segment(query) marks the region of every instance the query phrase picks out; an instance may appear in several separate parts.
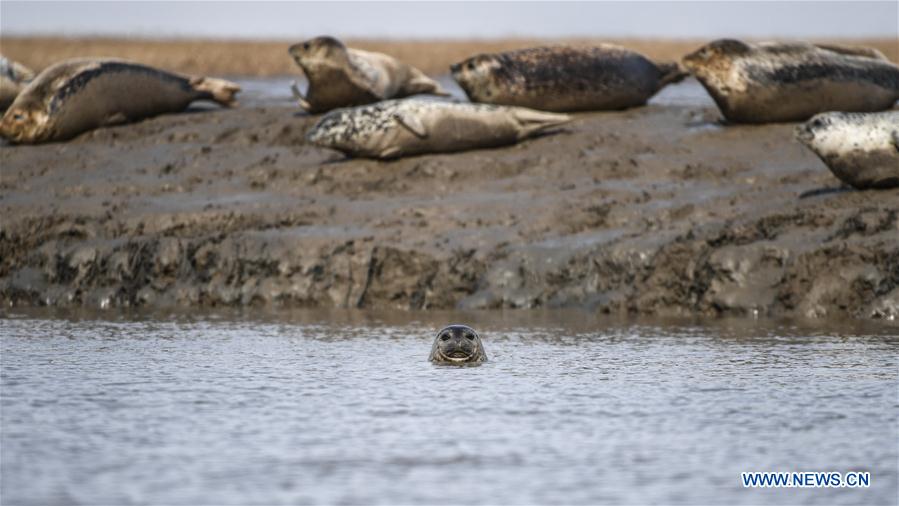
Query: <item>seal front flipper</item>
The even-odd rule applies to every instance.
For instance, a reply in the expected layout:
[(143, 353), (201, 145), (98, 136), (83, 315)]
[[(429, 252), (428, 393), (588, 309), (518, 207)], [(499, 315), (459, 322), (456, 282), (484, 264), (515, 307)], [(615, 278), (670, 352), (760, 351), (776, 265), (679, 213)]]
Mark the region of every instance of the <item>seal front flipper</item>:
[(399, 123), (420, 138), (425, 138), (428, 136), (428, 132), (425, 126), (417, 116), (404, 112), (397, 112), (392, 115), (397, 121)]
[(311, 105), (301, 93), (299, 90), (297, 81), (293, 81), (291, 84), (291, 89), (292, 95), (294, 99), (297, 103), (304, 111), (309, 112), (311, 108)]
[(412, 68), (412, 76), (408, 82), (404, 85), (402, 90), (404, 95), (428, 94), (439, 96), (448, 97), (452, 95), (447, 91), (435, 80), (429, 77), (416, 69)]

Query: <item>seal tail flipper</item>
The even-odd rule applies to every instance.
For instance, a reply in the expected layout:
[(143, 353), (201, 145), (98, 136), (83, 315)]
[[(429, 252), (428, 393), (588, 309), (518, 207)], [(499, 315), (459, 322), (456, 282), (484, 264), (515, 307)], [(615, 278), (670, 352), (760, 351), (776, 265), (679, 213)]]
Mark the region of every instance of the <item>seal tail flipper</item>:
[(221, 79), (206, 77), (199, 77), (191, 80), (191, 84), (194, 89), (198, 91), (210, 94), (212, 100), (225, 107), (234, 107), (236, 103), (235, 95), (241, 90), (240, 86), (232, 82)]
[(679, 82), (689, 76), (689, 72), (678, 63), (676, 62), (665, 62), (661, 63), (655, 63), (661, 73), (659, 81), (659, 89), (671, 84)]
[(569, 122), (573, 119), (570, 115), (563, 114), (549, 113), (520, 107), (515, 109), (513, 114), (519, 125), (518, 140), (524, 139), (531, 136), (536, 135), (552, 128), (560, 126)]
[(899, 130), (894, 130), (891, 135), (894, 148), (899, 152)]

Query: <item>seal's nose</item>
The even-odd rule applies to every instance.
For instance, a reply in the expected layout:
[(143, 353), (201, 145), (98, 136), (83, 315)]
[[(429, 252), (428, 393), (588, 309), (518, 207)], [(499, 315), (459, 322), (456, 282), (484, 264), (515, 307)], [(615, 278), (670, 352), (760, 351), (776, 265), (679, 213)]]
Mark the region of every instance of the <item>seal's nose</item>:
[(455, 74), (459, 72), (461, 68), (461, 64), (457, 63), (453, 64), (451, 64), (450, 67), (451, 73)]

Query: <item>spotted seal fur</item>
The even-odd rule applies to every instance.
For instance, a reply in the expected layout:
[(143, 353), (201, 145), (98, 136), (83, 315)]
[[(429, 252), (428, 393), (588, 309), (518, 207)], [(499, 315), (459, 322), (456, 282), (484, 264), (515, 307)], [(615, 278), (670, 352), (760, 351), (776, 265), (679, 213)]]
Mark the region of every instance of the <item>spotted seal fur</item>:
[(830, 112), (816, 115), (804, 124), (796, 127), (796, 137), (818, 155), (836, 177), (857, 189), (882, 189), (899, 187), (899, 109), (876, 113), (852, 113)]
[(124, 60), (103, 58), (83, 58), (63, 61), (44, 70), (22, 91), (4, 115), (0, 124), (0, 135), (15, 143), (34, 143), (66, 140), (95, 128), (134, 121), (165, 113), (182, 111), (192, 102), (198, 100), (211, 100), (228, 107), (235, 105), (235, 94), (241, 89), (235, 84), (224, 80), (205, 77), (189, 77)]
[(16, 97), (27, 84), (34, 76), (33, 72), (25, 66), (20, 64), (0, 55), (0, 112), (4, 111), (12, 104)]
[(363, 105), (387, 99), (408, 97), (417, 94), (450, 95), (438, 83), (416, 68), (385, 54), (349, 48), (336, 38), (321, 36), (291, 46), (288, 51), (309, 81), (306, 97), (301, 94), (295, 82), (292, 86), (293, 94), (301, 108), (311, 113), (325, 112), (336, 108)]
[(596, 110), (616, 110), (643, 105), (664, 86), (680, 80), (687, 75), (676, 63), (656, 64), (637, 52), (612, 44), (603, 44), (593, 47), (538, 47), (494, 54), (480, 54), (451, 66), (452, 75), (473, 102), (519, 106), (548, 111), (565, 112)]
[(450, 325), (437, 332), (428, 360), (436, 364), (449, 365), (471, 365), (486, 362), (487, 358), (481, 338), (475, 330), (465, 325)]
[(335, 110), (322, 117), (306, 136), (311, 143), (338, 150), (353, 156), (376, 158), (391, 158), (426, 153), (450, 152), (512, 144), (570, 121), (570, 116), (537, 111), (523, 108), (417, 99), (400, 99), (381, 102), (369, 105)]
[(873, 112), (891, 108), (899, 98), (899, 68), (879, 52), (871, 48), (830, 45), (816, 45), (804, 42), (782, 43), (773, 42), (752, 44), (732, 39), (721, 39), (710, 43), (684, 57), (683, 63), (703, 85), (715, 101), (726, 119), (733, 122), (752, 123), (803, 121), (818, 113), (828, 111), (859, 112)]

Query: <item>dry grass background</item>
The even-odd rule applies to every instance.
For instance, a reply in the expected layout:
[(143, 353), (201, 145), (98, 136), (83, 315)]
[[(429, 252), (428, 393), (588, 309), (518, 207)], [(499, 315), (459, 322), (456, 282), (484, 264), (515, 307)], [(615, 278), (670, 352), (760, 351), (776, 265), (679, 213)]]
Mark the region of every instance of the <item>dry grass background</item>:
[[(86, 38), (20, 37), (0, 37), (0, 53), (37, 71), (59, 60), (83, 56), (105, 56), (126, 58), (162, 68), (189, 74), (218, 75), (270, 76), (295, 74), (299, 71), (287, 53), (288, 46), (298, 40), (223, 40)], [(459, 40), (346, 40), (348, 46), (387, 53), (415, 66), (430, 74), (446, 73), (450, 64), (478, 53), (502, 51), (538, 45), (562, 43), (584, 45), (600, 42), (616, 43), (638, 51), (655, 60), (675, 60), (707, 42), (703, 40), (598, 39), (513, 39), (495, 40)], [(844, 41), (836, 40), (817, 41), (871, 46), (880, 50), (893, 61), (899, 61), (899, 46), (894, 39)]]

